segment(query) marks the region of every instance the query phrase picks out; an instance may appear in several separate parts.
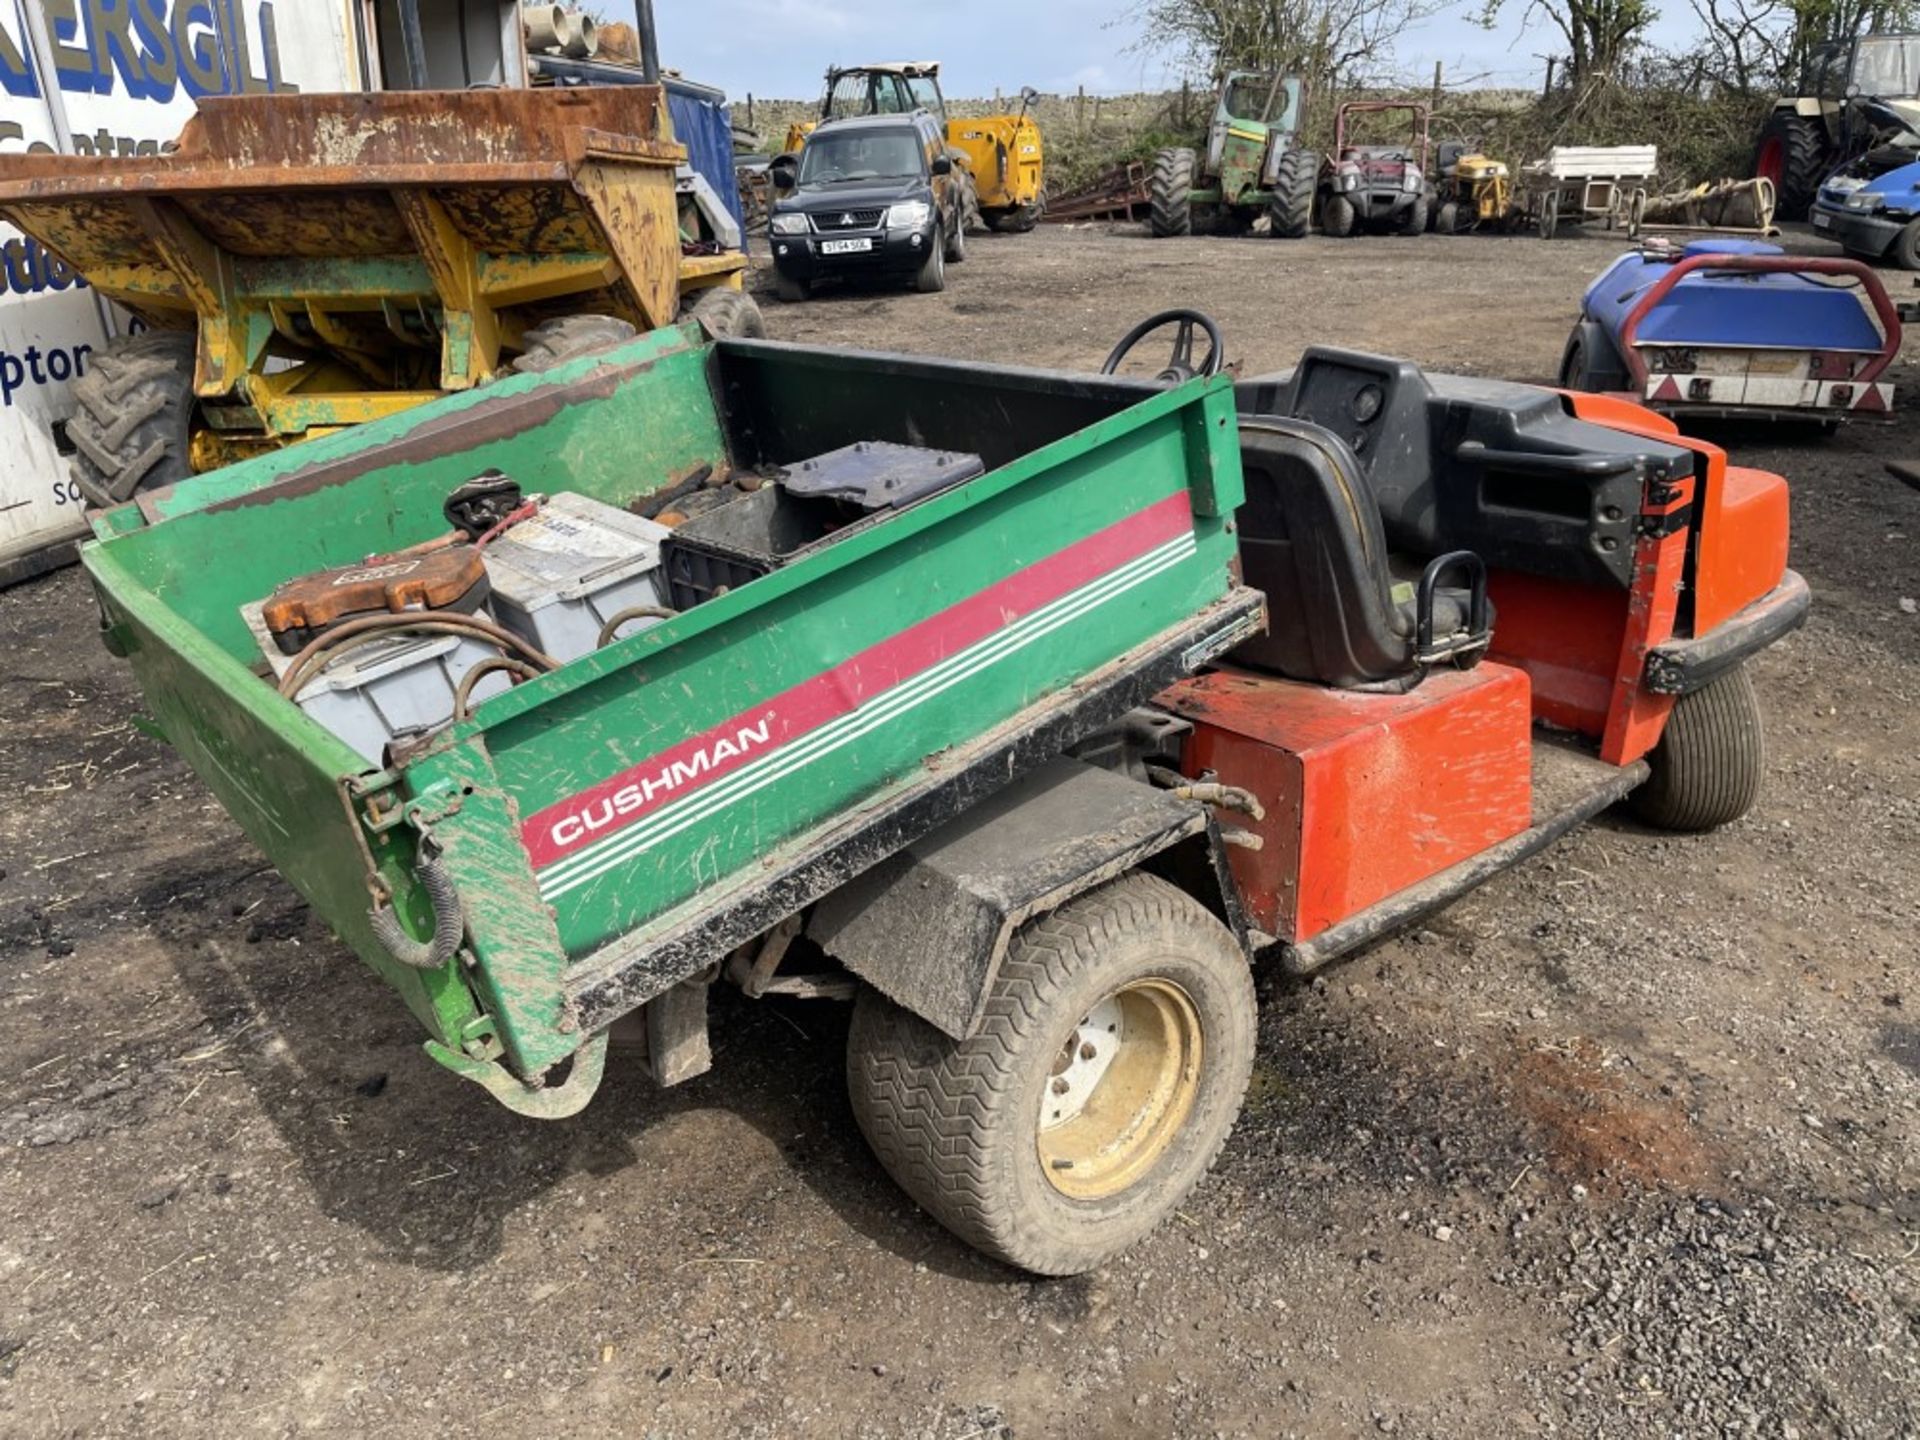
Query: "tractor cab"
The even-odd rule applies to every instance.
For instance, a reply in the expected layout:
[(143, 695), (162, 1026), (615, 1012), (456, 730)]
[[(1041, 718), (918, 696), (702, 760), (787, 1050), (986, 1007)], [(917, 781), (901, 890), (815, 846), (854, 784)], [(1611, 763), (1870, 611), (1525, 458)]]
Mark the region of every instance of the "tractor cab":
[(783, 149), (786, 154), (797, 153), (816, 126), (830, 121), (880, 115), (908, 116), (921, 109), (929, 113), (944, 133), (948, 123), (946, 105), (938, 81), (939, 63), (929, 62), (884, 62), (827, 69), (818, 120), (791, 124)]
[(918, 109), (928, 110), (944, 129), (947, 119), (945, 101), (938, 82), (938, 62), (881, 63), (829, 70), (820, 117), (821, 122), (868, 115), (909, 114)]
[(1205, 174), (1218, 177), (1222, 193), (1231, 202), (1246, 193), (1272, 187), (1271, 171), (1290, 146), (1299, 128), (1303, 83), (1297, 78), (1234, 71), (1223, 80), (1210, 126)]

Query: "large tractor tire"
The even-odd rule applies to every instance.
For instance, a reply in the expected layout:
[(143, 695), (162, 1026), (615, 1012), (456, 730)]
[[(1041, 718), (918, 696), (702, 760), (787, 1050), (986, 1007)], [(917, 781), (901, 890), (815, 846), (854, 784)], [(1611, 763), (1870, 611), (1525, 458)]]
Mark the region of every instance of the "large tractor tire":
[(1357, 212), (1353, 202), (1343, 195), (1333, 194), (1324, 199), (1321, 211), (1321, 229), (1328, 237), (1347, 238), (1354, 234), (1357, 221)]
[(1319, 168), (1318, 157), (1313, 152), (1295, 148), (1288, 151), (1281, 157), (1269, 210), (1270, 233), (1273, 237), (1288, 240), (1303, 238), (1309, 233)]
[(986, 228), (979, 200), (978, 184), (970, 169), (966, 168), (962, 157), (954, 153), (952, 178), (959, 188), (960, 201), (957, 210), (960, 222), (956, 230), (962, 236), (969, 231), (976, 231)]
[(88, 356), (86, 371), (70, 387), (77, 408), (66, 429), (76, 451), (70, 466), (72, 476), (91, 505), (102, 508), (122, 503), (141, 491), (172, 484), (193, 475), (190, 455), (196, 339), (190, 331), (148, 331), (111, 340)]
[(767, 333), (764, 317), (757, 302), (745, 292), (718, 285), (701, 291), (687, 312), (688, 318), (699, 321), (711, 339), (764, 339)]
[(1190, 236), (1193, 232), (1192, 195), (1196, 155), (1190, 148), (1173, 148), (1158, 151), (1149, 180), (1151, 234), (1158, 238)]
[(1763, 724), (1751, 679), (1744, 664), (1724, 673), (1699, 690), (1678, 699), (1659, 743), (1649, 757), (1651, 776), (1630, 798), (1630, 809), (1642, 822), (1669, 831), (1696, 832), (1716, 829), (1745, 815), (1758, 796), (1764, 768)]
[(1778, 108), (1768, 118), (1758, 139), (1752, 173), (1771, 180), (1775, 188), (1777, 219), (1804, 220), (1827, 169), (1829, 144), (1823, 127), (1817, 120)]
[(1149, 1233), (1173, 1211), (1216, 1161), (1245, 1096), (1255, 1050), (1255, 997), (1249, 966), (1229, 932), (1202, 905), (1161, 880), (1136, 872), (1081, 897), (1020, 929), (996, 977), (977, 1034), (958, 1042), (872, 990), (861, 993), (848, 1038), (848, 1085), (856, 1120), (885, 1169), (920, 1206), (965, 1242), (1004, 1262), (1045, 1276), (1088, 1272)]
[(627, 321), (605, 315), (582, 314), (562, 317), (546, 321), (526, 332), (523, 352), (512, 360), (511, 369), (517, 374), (538, 374), (548, 372), (582, 356), (609, 349), (636, 338), (639, 332)]

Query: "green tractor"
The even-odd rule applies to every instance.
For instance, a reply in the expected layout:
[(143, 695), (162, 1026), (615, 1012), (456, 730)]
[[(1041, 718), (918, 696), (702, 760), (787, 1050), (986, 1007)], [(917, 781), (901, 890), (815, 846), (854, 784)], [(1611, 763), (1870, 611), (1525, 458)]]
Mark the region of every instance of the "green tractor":
[(1302, 106), (1301, 80), (1234, 71), (1221, 82), (1204, 158), (1191, 148), (1168, 148), (1157, 153), (1150, 181), (1151, 229), (1156, 237), (1185, 236), (1210, 226), (1226, 233), (1244, 233), (1263, 210), (1269, 217), (1272, 236), (1285, 239), (1304, 238), (1310, 226), (1319, 165), (1317, 156), (1296, 144)]

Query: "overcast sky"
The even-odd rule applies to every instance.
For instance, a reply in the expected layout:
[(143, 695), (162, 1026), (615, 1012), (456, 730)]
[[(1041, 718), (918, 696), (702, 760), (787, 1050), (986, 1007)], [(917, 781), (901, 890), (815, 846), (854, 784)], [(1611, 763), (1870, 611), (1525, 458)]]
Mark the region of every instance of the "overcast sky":
[[(654, 0), (664, 64), (726, 90), (731, 97), (814, 98), (827, 64), (882, 59), (937, 59), (943, 62), (943, 87), (958, 97), (1014, 92), (1027, 83), (1052, 92), (1071, 92), (1076, 86), (1107, 93), (1163, 88), (1171, 76), (1164, 58), (1136, 53), (1128, 0)], [(1435, 60), (1443, 61), (1450, 76), (1476, 76), (1493, 85), (1537, 84), (1545, 69), (1537, 56), (1560, 49), (1557, 32), (1520, 25), (1527, 0), (1509, 0), (1499, 29), (1489, 33), (1465, 17), (1479, 10), (1478, 0), (1470, 0), (1406, 32), (1396, 52), (1403, 75), (1430, 77)], [(1686, 0), (1667, 0), (1668, 18), (1655, 23), (1655, 43), (1679, 44), (1690, 27)], [(602, 0), (610, 14), (631, 9), (631, 0)]]

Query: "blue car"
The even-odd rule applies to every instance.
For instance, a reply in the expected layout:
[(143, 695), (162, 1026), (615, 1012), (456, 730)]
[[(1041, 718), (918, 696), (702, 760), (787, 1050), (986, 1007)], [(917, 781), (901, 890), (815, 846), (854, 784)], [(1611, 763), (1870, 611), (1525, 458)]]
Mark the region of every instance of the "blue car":
[(1898, 311), (1877, 275), (1857, 258), (1787, 256), (1779, 247), (1746, 240), (1708, 239), (1677, 247), (1648, 245), (1620, 257), (1589, 286), (1563, 358), (1559, 382), (1568, 389), (1621, 394), (1666, 415), (1814, 421), (1830, 429), (1849, 417), (1889, 418), (1894, 386), (1883, 378), (1900, 348), (1902, 329)]
[(1815, 230), (1841, 244), (1849, 254), (1872, 260), (1887, 260), (1906, 270), (1920, 270), (1920, 163), (1913, 163), (1870, 177), (1843, 170), (1829, 177), (1821, 186), (1810, 217)]

